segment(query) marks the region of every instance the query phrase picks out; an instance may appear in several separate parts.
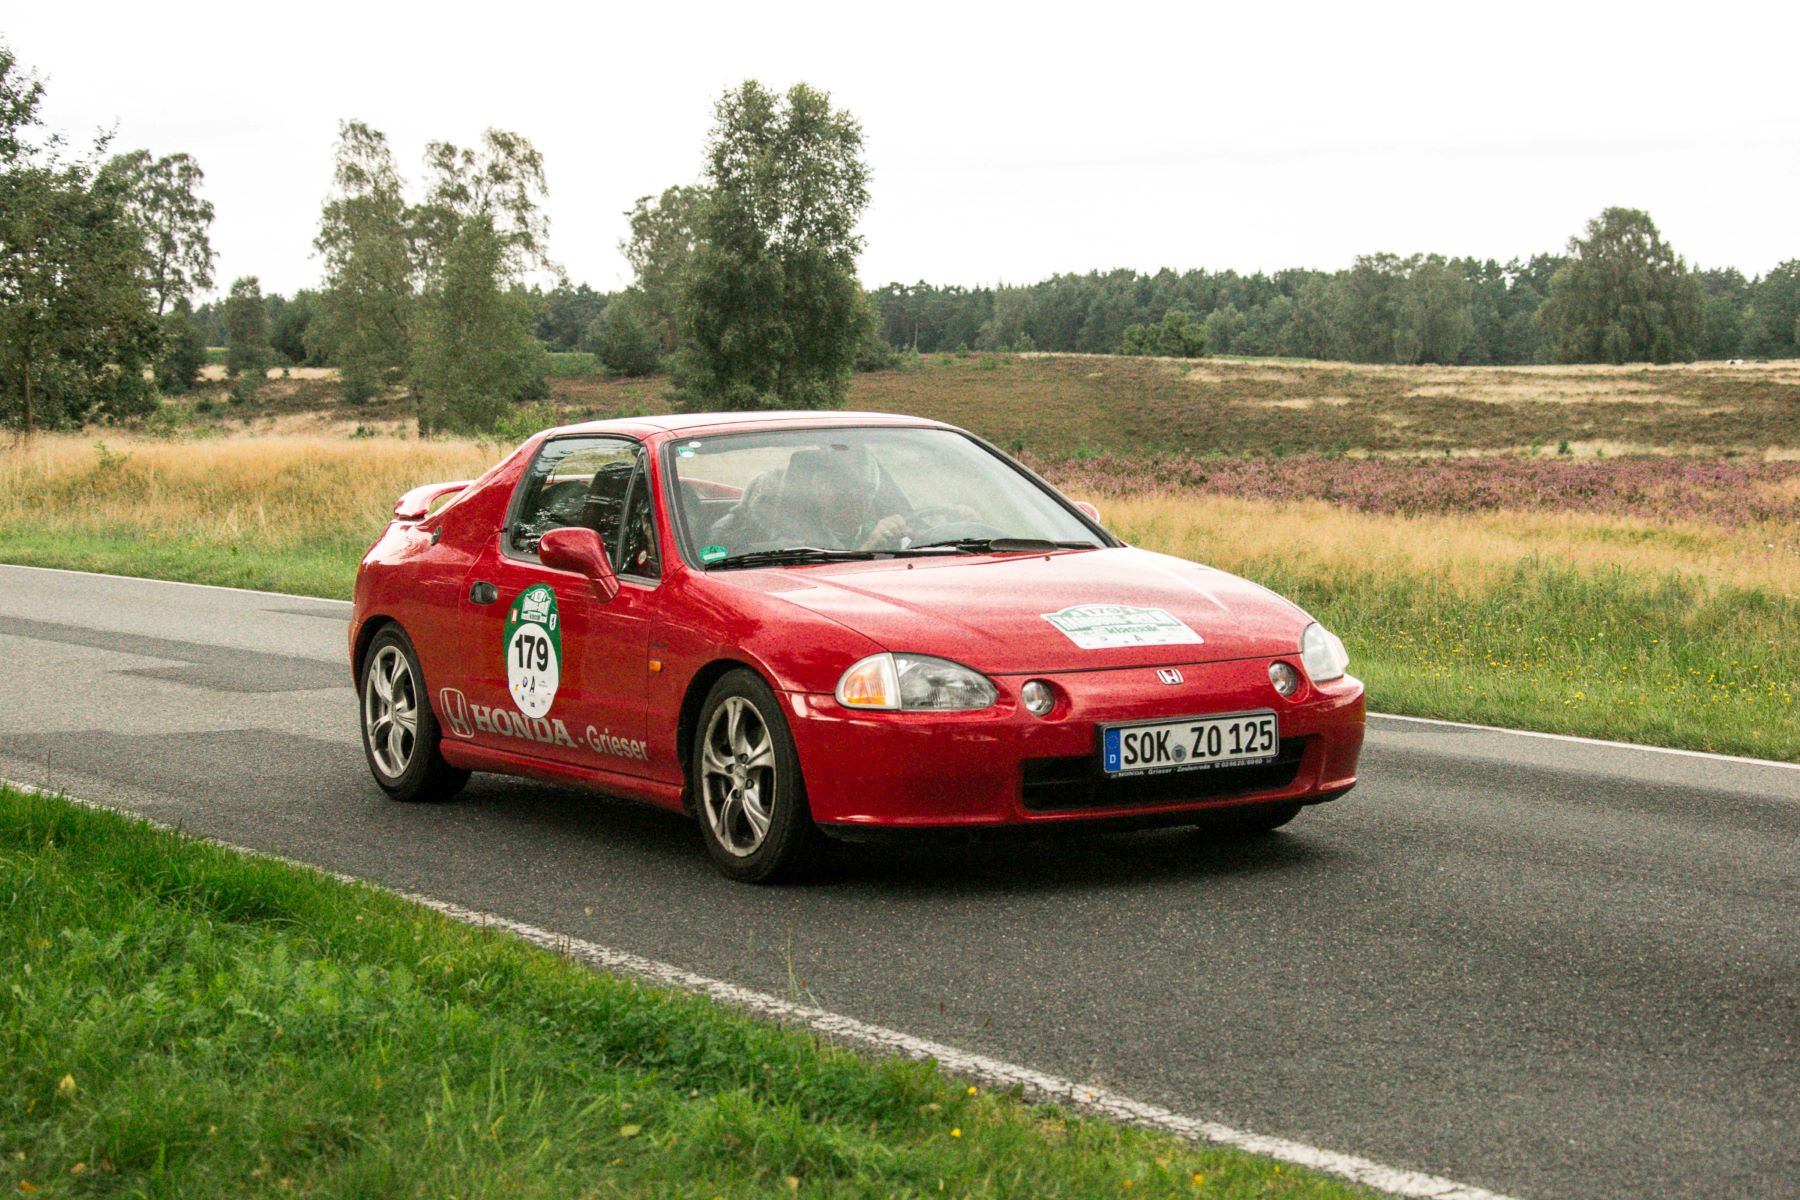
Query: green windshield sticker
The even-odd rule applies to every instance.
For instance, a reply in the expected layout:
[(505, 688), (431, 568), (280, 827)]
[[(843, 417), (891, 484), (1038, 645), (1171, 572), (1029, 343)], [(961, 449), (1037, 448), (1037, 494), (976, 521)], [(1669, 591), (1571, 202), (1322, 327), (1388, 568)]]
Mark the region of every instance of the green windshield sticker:
[(721, 560), (728, 556), (728, 551), (726, 547), (716, 544), (705, 546), (701, 551), (700, 555), (702, 562), (710, 564)]
[(694, 449), (690, 447), (682, 447), (677, 450), (677, 454), (679, 458), (685, 459), (693, 457), (696, 453)]

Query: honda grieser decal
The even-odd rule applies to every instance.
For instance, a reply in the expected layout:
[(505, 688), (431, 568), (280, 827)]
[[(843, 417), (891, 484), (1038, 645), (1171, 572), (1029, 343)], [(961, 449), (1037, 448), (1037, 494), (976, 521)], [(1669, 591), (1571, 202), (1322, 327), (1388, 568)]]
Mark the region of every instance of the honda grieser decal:
[(640, 762), (649, 762), (648, 747), (646, 741), (613, 736), (609, 730), (588, 725), (578, 737), (572, 734), (564, 721), (556, 718), (528, 717), (499, 708), (469, 702), (461, 690), (445, 687), (438, 692), (439, 706), (445, 726), (458, 738), (471, 739), (479, 732), (535, 743), (573, 748), (583, 746), (598, 754)]

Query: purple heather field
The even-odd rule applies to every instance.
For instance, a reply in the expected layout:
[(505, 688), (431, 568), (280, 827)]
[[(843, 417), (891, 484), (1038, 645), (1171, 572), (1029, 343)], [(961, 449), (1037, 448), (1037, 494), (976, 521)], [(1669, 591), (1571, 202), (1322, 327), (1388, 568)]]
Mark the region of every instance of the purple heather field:
[(1417, 515), (1498, 511), (1556, 511), (1639, 517), (1663, 521), (1697, 521), (1731, 527), (1767, 522), (1800, 523), (1800, 463), (1654, 456), (1578, 460), (1505, 456), (1466, 458), (1347, 458), (1307, 455), (1273, 458), (1103, 457), (1033, 463), (1064, 492), (1079, 496), (1117, 496), (1153, 493), (1215, 495), (1258, 500), (1319, 500), (1368, 513)]

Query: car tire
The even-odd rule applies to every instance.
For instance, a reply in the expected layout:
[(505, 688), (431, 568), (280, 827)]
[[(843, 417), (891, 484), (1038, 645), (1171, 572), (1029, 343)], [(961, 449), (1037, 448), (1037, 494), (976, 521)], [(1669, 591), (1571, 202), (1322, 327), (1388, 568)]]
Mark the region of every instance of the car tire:
[(1208, 815), (1195, 826), (1198, 833), (1210, 838), (1240, 838), (1256, 836), (1271, 832), (1291, 822), (1300, 812), (1303, 806), (1297, 803), (1271, 803), (1239, 807)]
[(365, 756), (376, 784), (391, 798), (411, 802), (446, 801), (462, 790), (471, 773), (451, 766), (440, 753), (441, 732), (428, 698), (430, 694), (414, 648), (400, 625), (389, 623), (371, 641), (358, 670), (359, 714)]
[(797, 753), (778, 698), (765, 681), (752, 671), (738, 668), (720, 678), (708, 694), (695, 727), (689, 773), (693, 809), (707, 853), (719, 871), (732, 880), (748, 883), (773, 883), (800, 875), (814, 860), (823, 839), (812, 820)]

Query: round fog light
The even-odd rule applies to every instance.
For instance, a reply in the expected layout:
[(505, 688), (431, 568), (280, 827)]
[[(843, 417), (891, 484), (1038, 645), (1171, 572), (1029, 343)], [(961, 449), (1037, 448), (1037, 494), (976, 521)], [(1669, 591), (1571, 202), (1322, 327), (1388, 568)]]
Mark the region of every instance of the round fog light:
[(1284, 697), (1291, 697), (1298, 691), (1300, 680), (1299, 673), (1289, 664), (1279, 661), (1271, 664), (1269, 671), (1270, 680), (1278, 693)]
[(1050, 686), (1041, 681), (1033, 680), (1026, 683), (1021, 690), (1021, 698), (1028, 711), (1040, 718), (1049, 714), (1055, 706), (1055, 696)]

